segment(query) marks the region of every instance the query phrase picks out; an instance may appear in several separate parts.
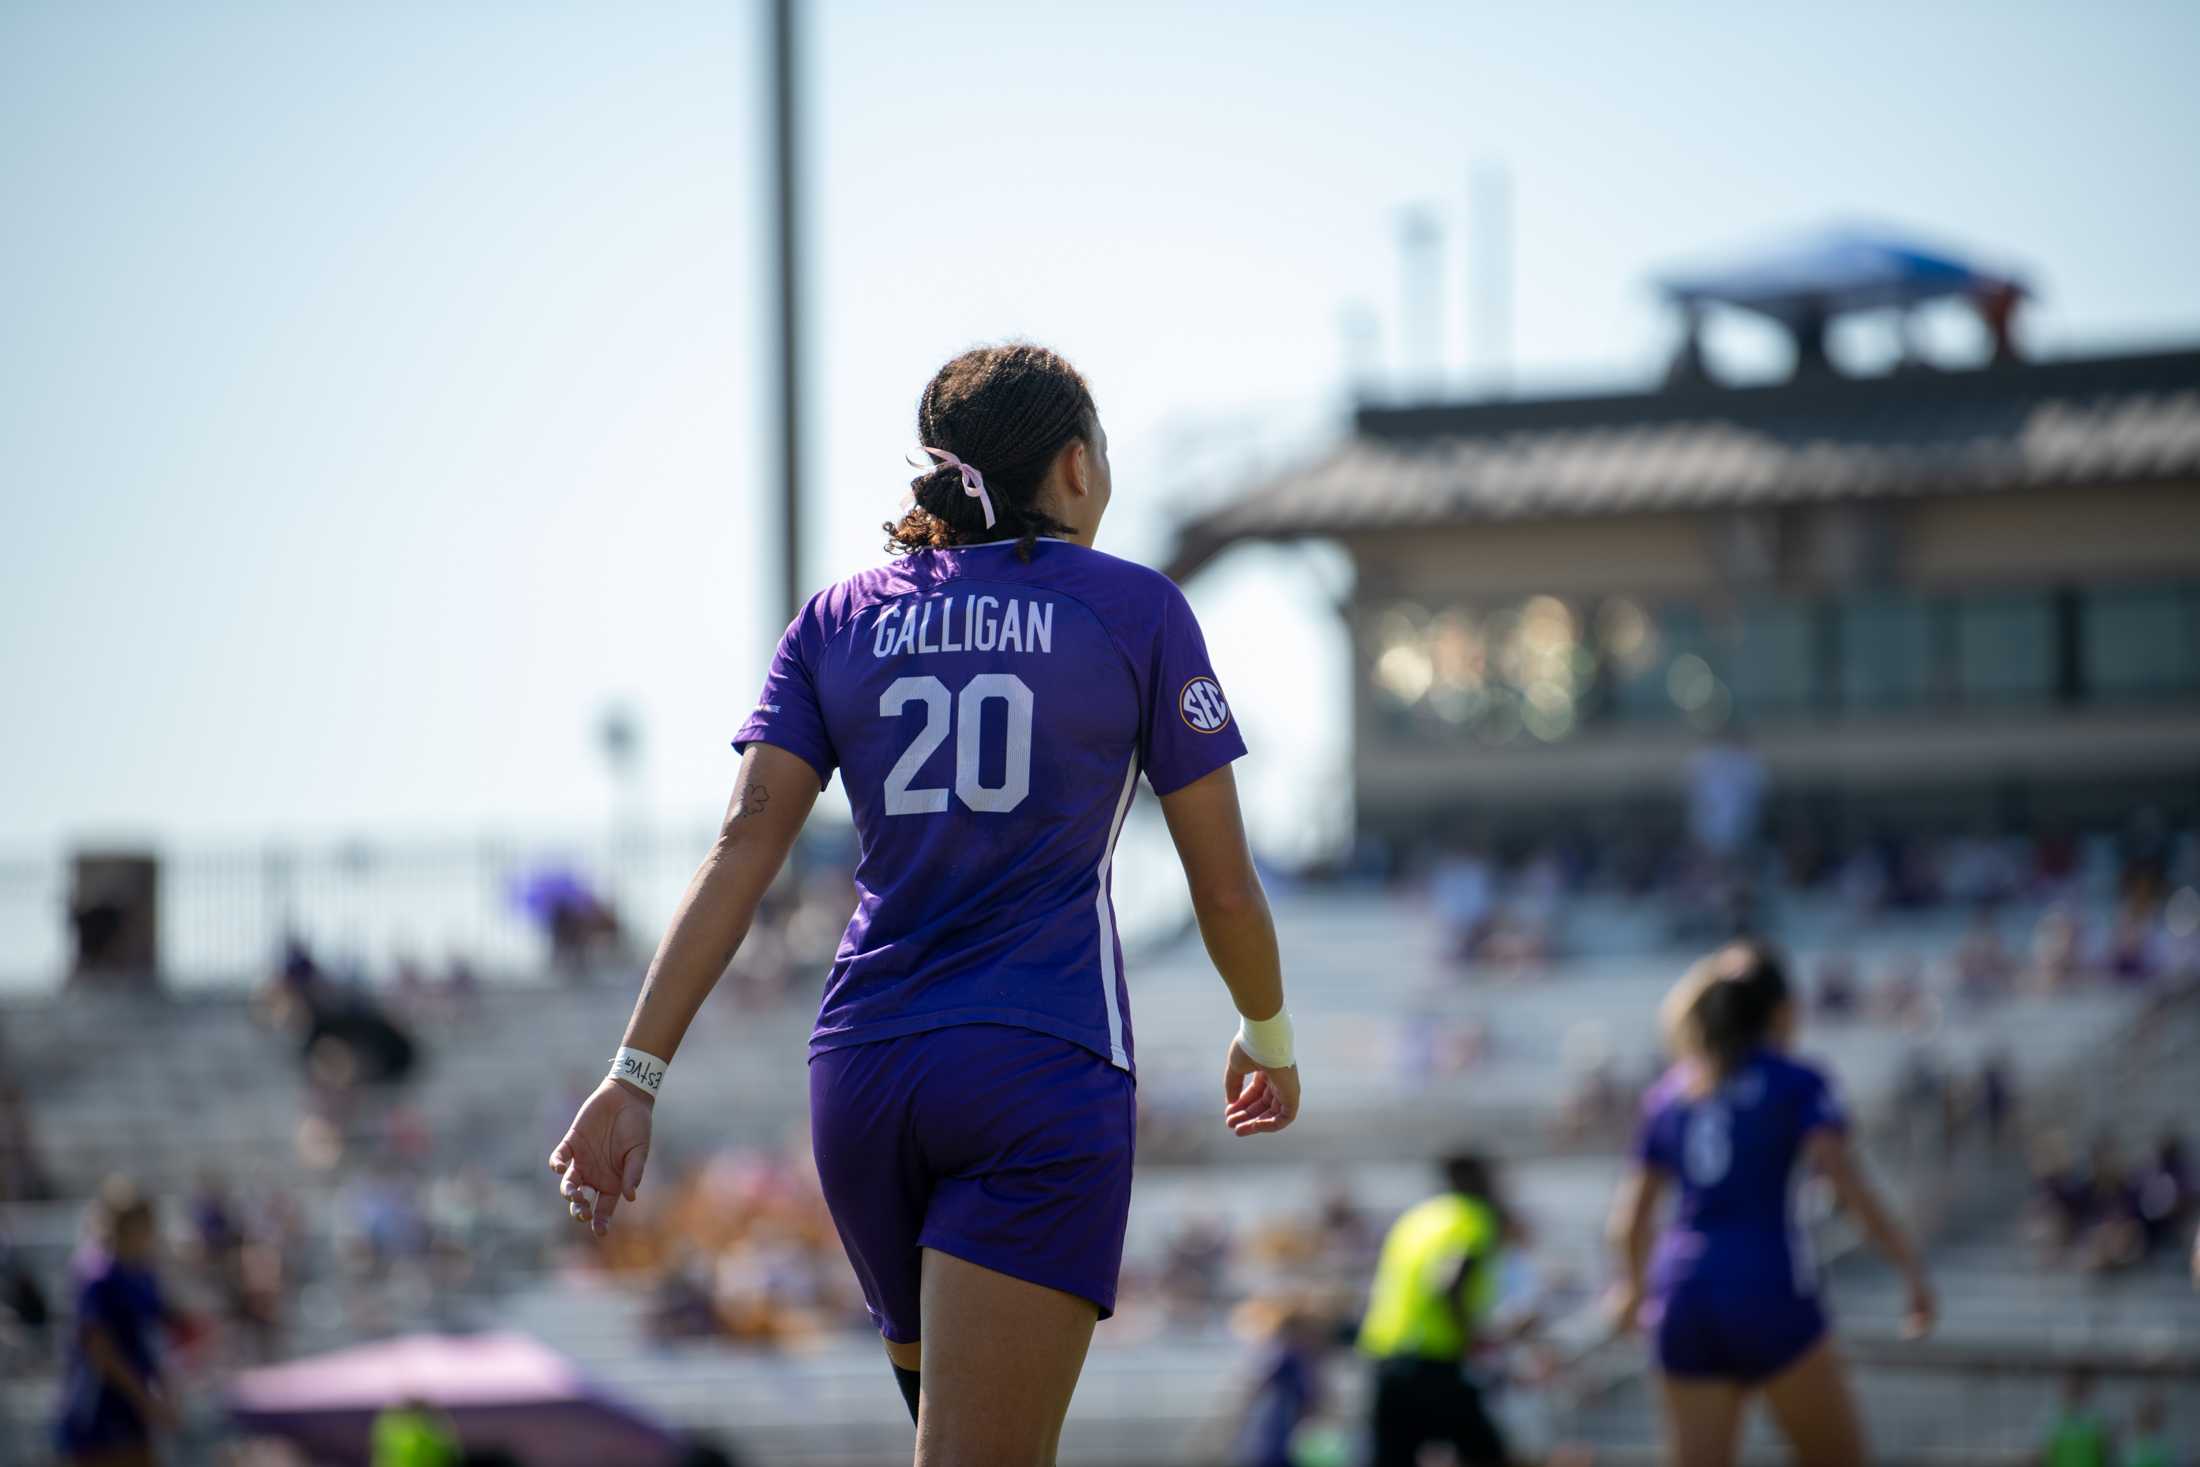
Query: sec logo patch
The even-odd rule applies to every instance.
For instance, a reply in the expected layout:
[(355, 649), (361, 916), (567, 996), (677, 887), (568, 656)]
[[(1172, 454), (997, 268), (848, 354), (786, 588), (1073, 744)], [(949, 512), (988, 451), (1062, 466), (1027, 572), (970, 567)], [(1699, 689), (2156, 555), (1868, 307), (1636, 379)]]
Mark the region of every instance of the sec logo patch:
[(1180, 713), (1187, 725), (1200, 733), (1218, 733), (1229, 724), (1231, 715), (1218, 684), (1208, 676), (1194, 677), (1185, 684), (1179, 695)]

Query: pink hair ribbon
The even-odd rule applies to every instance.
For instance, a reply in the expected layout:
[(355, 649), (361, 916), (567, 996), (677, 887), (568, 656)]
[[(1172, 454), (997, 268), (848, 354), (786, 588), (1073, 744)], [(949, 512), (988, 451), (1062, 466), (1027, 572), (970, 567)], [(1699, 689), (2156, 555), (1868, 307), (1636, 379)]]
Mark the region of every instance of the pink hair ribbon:
[(965, 495), (979, 501), (983, 511), (985, 527), (989, 530), (995, 527), (996, 516), (981, 473), (976, 467), (964, 462), (952, 453), (932, 447), (920, 445), (920, 451), (939, 460), (942, 465), (959, 469)]

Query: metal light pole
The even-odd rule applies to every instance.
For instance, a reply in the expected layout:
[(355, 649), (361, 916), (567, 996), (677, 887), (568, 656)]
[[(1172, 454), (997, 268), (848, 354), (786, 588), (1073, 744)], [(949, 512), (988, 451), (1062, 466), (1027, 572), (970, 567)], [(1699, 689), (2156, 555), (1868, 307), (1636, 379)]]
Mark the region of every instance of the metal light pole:
[(783, 559), (781, 569), (784, 618), (790, 622), (804, 602), (801, 545), (802, 506), (800, 302), (800, 196), (798, 186), (795, 0), (770, 0), (772, 35), (771, 72), (777, 303), (778, 397), (784, 514)]

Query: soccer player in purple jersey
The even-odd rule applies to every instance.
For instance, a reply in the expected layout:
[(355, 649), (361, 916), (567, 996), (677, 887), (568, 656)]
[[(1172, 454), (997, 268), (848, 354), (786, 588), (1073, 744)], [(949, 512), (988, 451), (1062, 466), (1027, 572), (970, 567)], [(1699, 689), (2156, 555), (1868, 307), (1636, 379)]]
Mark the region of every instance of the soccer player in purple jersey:
[(1225, 1055), (1225, 1123), (1240, 1137), (1282, 1130), (1298, 1113), (1299, 1089), (1273, 924), (1246, 845), (1230, 765), (1245, 749), (1185, 598), (1165, 576), (1090, 548), (1112, 493), (1106, 439), (1083, 378), (1054, 352), (1014, 344), (964, 353), (940, 369), (918, 403), (919, 441), (931, 459), (901, 520), (886, 525), (893, 559), (815, 595), (782, 637), (757, 704), (734, 738), (743, 756), (726, 819), (652, 963), (613, 1067), (550, 1159), (571, 1212), (600, 1235), (642, 1179), (656, 1089), (686, 1027), (738, 946), (822, 786), (840, 770), (858, 830), (857, 904), (828, 977), (809, 1052), (813, 1146), (825, 1195), (916, 1424), (918, 1463), (1049, 1464), (1095, 1322), (1112, 1312), (1128, 1208), (1135, 1120), (1133, 1030), (1109, 887), (1116, 842), (1141, 772), (1156, 794), (1185, 870), (1201, 934), (1243, 1020)]
[[(1791, 1207), (1799, 1161), (1820, 1172), (1872, 1242), (1901, 1270), (1910, 1295), (1906, 1330), (1920, 1335), (1931, 1327), (1936, 1304), (1915, 1249), (1858, 1168), (1847, 1141), (1845, 1118), (1824, 1076), (1787, 1055), (1797, 1018), (1779, 958), (1761, 945), (1742, 941), (1695, 964), (1665, 1002), (1665, 1028), (1678, 1062), (1646, 1095), (1635, 1163), (1621, 1188), (1610, 1231), (1623, 1275), (1613, 1308), (1621, 1328), (1631, 1328), (1640, 1312), (1651, 1330), (1665, 1408), (1669, 1460), (1681, 1467), (1727, 1467), (1736, 1457), (1745, 1405), (1760, 1391), (1805, 1467), (1850, 1467), (1864, 1460), (1863, 1434), (1818, 1294), (1816, 1267)], [(1675, 1216), (1652, 1251), (1657, 1204), (1669, 1183), (1680, 1193)]]

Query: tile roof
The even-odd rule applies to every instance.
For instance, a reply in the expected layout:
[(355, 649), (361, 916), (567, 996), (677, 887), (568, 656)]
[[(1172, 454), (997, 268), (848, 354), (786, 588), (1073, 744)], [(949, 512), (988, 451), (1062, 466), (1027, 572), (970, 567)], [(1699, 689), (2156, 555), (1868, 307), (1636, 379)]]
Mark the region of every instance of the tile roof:
[(1185, 574), (1235, 540), (1463, 522), (1794, 503), (1849, 498), (1989, 491), (2028, 486), (2200, 476), (2200, 350), (2160, 354), (2011, 364), (1960, 372), (1911, 372), (1871, 378), (1834, 378), (1743, 388), (1697, 386), (1621, 396), (1362, 409), (1354, 435), (1321, 459), (1250, 490), (1181, 526), (1173, 573)]

